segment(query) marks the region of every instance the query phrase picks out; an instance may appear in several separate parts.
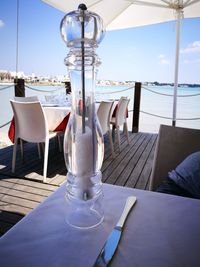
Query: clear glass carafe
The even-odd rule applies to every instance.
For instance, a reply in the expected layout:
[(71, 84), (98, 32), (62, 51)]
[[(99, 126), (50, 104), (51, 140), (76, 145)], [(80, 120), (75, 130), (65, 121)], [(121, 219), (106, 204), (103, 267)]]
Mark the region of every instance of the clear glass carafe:
[(94, 227), (103, 221), (102, 195), (101, 169), (104, 153), (104, 148), (102, 132), (96, 115), (95, 96), (95, 84), (97, 68), (100, 63), (99, 57), (95, 54), (95, 50), (103, 35), (103, 26), (101, 18), (97, 14), (89, 12), (84, 5), (80, 5), (78, 10), (70, 13), (65, 16), (61, 23), (61, 33), (64, 40), (70, 49), (69, 53), (65, 59), (65, 63), (68, 68), (72, 91), (72, 108), (64, 139), (64, 150), (65, 160), (68, 172), (67, 176), (66, 193), (66, 220), (70, 225), (81, 228), (87, 228)]

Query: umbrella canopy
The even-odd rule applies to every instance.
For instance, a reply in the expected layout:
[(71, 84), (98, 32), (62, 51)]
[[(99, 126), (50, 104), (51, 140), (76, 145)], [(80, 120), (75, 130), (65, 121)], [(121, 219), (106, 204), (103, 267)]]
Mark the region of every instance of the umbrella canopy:
[(79, 4), (83, 2), (85, 3), (88, 9), (99, 14), (103, 20), (107, 30), (121, 29), (152, 24), (170, 21), (176, 19), (176, 10), (184, 11), (184, 18), (200, 17), (200, 0), (146, 0), (142, 1), (138, 0), (89, 0), (82, 1), (78, 0), (41, 0), (52, 6), (66, 13), (77, 9)]
[(105, 26), (107, 30), (115, 30), (147, 25), (176, 20), (176, 48), (175, 63), (174, 86), (173, 120), (173, 125), (175, 125), (176, 119), (176, 106), (177, 98), (178, 76), (179, 52), (180, 24), (180, 20), (183, 18), (191, 18), (200, 17), (200, 0), (146, 0), (142, 1), (138, 0), (89, 0), (82, 1), (78, 0), (41, 0), (52, 6), (66, 13), (77, 9), (78, 5), (83, 2), (85, 3), (88, 9), (98, 14), (102, 17)]

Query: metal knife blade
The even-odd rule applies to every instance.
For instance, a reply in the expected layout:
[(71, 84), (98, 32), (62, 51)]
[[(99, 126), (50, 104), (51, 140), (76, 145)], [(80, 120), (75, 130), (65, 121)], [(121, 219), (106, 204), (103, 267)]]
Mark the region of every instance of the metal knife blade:
[(125, 206), (121, 216), (118, 222), (110, 234), (99, 255), (96, 260), (95, 265), (94, 263), (93, 267), (105, 267), (108, 265), (112, 258), (118, 246), (122, 232), (123, 226), (128, 215), (131, 209), (135, 203), (136, 202), (136, 198), (135, 196), (131, 196), (127, 198)]

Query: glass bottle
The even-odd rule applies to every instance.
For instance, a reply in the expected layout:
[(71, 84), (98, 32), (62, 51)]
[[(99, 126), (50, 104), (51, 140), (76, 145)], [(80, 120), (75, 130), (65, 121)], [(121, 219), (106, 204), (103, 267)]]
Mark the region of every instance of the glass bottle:
[(64, 150), (65, 160), (68, 172), (67, 176), (66, 193), (66, 220), (70, 225), (81, 228), (91, 228), (101, 223), (103, 219), (102, 198), (102, 190), (101, 173), (100, 169), (103, 161), (104, 151), (103, 137), (96, 113), (95, 98), (95, 83), (97, 71), (97, 67), (100, 65), (100, 61), (95, 52), (97, 47), (104, 35), (102, 19), (98, 15), (87, 10), (86, 5), (80, 4), (78, 10), (71, 12), (64, 16), (60, 26), (62, 38), (70, 50), (65, 60), (65, 64), (68, 68), (72, 91), (72, 108), (64, 139)]

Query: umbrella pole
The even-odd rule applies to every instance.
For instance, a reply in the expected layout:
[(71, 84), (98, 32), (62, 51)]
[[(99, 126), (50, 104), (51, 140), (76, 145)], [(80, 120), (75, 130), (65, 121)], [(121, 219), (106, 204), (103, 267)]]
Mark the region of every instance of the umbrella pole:
[(16, 33), (17, 31), (16, 42), (16, 81), (18, 78), (18, 62), (19, 46), (19, 0), (17, 0), (17, 18), (16, 25), (17, 23), (17, 28)]
[(175, 67), (174, 84), (174, 88), (173, 105), (173, 113), (172, 122), (172, 126), (176, 126), (176, 122), (177, 104), (177, 97), (178, 79), (179, 61), (179, 56), (180, 38), (180, 22), (181, 18), (182, 10), (176, 10), (177, 17), (176, 24), (176, 46), (175, 63)]

